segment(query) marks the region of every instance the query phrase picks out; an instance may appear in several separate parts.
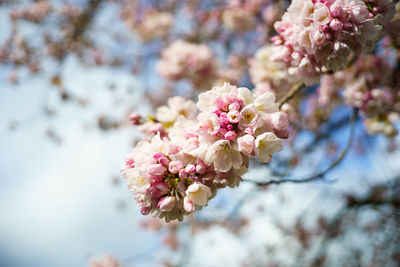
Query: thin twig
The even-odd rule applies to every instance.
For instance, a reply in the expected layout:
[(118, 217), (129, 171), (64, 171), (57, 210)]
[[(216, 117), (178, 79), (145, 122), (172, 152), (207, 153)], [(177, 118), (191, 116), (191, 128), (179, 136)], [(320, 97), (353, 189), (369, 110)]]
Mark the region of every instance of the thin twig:
[(280, 108), (286, 103), (290, 100), (300, 91), (304, 88), (305, 88), (305, 84), (303, 83), (298, 83), (300, 84), (295, 84), (291, 90), (290, 89), (289, 93), (284, 96), (283, 97), (278, 103)]
[(244, 179), (242, 180), (246, 182), (250, 182), (254, 183), (259, 186), (265, 186), (273, 184), (278, 184), (291, 182), (292, 183), (304, 183), (313, 181), (322, 178), (329, 172), (337, 166), (344, 158), (348, 152), (351, 146), (354, 133), (354, 122), (357, 115), (358, 111), (357, 109), (354, 109), (351, 117), (350, 118), (350, 131), (348, 139), (348, 142), (346, 146), (340, 155), (329, 167), (322, 171), (316, 174), (306, 178), (298, 179), (292, 179), (294, 178), (287, 179), (271, 180), (266, 182)]

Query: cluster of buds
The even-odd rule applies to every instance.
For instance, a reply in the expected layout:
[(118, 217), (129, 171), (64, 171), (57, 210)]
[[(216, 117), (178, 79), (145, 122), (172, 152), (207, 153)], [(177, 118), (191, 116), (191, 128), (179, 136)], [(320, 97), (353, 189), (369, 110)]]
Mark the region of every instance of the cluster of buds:
[(187, 79), (197, 88), (204, 89), (210, 85), (209, 83), (215, 79), (217, 75), (217, 64), (215, 57), (210, 48), (203, 44), (195, 44), (180, 40), (173, 43), (162, 51), (161, 60), (158, 64), (157, 69), (159, 74), (167, 79), (175, 81), (183, 79)]
[(341, 70), (348, 65), (350, 53), (370, 52), (381, 35), (384, 23), (389, 21), (393, 15), (394, 3), (390, 0), (376, 0), (372, 1), (352, 0), (294, 0), (281, 20), (275, 23), (275, 28), (279, 35), (272, 38), (274, 46), (272, 60), (286, 63), (290, 74), (299, 75), (306, 84), (317, 83), (321, 72)]
[[(233, 187), (240, 185), (241, 177), (247, 170), (249, 162), (249, 158), (254, 157), (263, 162), (269, 162), (274, 152), (280, 151), (282, 147), (282, 139), (288, 138), (288, 120), (286, 114), (278, 110), (278, 106), (273, 93), (269, 92), (257, 97), (248, 89), (243, 87), (239, 88), (226, 83), (222, 86), (215, 88), (199, 95), (197, 106), (194, 102), (178, 97), (172, 98), (169, 102), (169, 106), (159, 108), (156, 116), (140, 126), (147, 125), (144, 138), (134, 148), (133, 153), (129, 155), (121, 169), (123, 175), (127, 180), (128, 187), (133, 193), (143, 215), (150, 214), (163, 218), (168, 222), (175, 219), (182, 220), (184, 216), (189, 214), (206, 206), (209, 200), (215, 196), (217, 189), (228, 186)], [(140, 124), (143, 118), (135, 114), (131, 116), (133, 124)], [(157, 125), (157, 131), (147, 130)], [(180, 103), (179, 107), (173, 103)]]

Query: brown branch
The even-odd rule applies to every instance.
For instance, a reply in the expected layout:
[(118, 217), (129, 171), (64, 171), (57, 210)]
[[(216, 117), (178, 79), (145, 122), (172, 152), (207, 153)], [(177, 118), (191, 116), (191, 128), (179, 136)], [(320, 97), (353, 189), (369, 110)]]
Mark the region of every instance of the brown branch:
[(278, 103), (280, 109), (285, 103), (286, 103), (292, 99), (298, 93), (304, 88), (305, 88), (305, 84), (303, 83), (297, 83), (299, 84), (295, 84), (289, 92), (284, 96), (282, 98)]

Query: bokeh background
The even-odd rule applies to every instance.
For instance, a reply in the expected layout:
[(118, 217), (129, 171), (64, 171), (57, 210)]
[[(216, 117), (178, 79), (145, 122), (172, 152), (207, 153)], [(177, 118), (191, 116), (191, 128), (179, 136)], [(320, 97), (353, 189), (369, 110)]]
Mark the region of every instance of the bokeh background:
[[(165, 81), (154, 72), (157, 57), (152, 54), (161, 48), (160, 41), (144, 46), (119, 18), (120, 9), (111, 1), (104, 4), (97, 12), (89, 34), (96, 45), (125, 61), (134, 60), (135, 56), (145, 54), (141, 71), (135, 72), (130, 65), (85, 64), (75, 55), (67, 55), (62, 63), (48, 58), (43, 59), (40, 72), (33, 75), (25, 68), (19, 68), (17, 75), (12, 65), (0, 64), (0, 266), (87, 266), (91, 257), (103, 254), (112, 254), (125, 266), (159, 266), (167, 261), (183, 266), (265, 266), (271, 257), (282, 266), (307, 266), (309, 256), (320, 248), (318, 239), (310, 239), (309, 252), (305, 252), (297, 224), (311, 225), (322, 216), (334, 217), (344, 204), (348, 194), (359, 196), (368, 193), (372, 185), (389, 182), (400, 173), (400, 153), (387, 148), (399, 143), (399, 137), (389, 140), (383, 136), (371, 137), (367, 136), (360, 121), (356, 121), (355, 132), (356, 140), (345, 160), (322, 181), (304, 184), (283, 184), (260, 189), (253, 183), (243, 183), (239, 188), (222, 190), (198, 216), (183, 223), (176, 237), (179, 241), (168, 239), (168, 228), (152, 231), (143, 226), (147, 219), (141, 215), (118, 170), (140, 134), (127, 120), (129, 111), (138, 111), (142, 114), (154, 114), (154, 103), (164, 103), (166, 98), (159, 93)], [(350, 247), (360, 250), (362, 267), (367, 265), (375, 255), (368, 253), (382, 243), (390, 256), (399, 253), (398, 215), (390, 217), (381, 208), (364, 210), (358, 220), (368, 222), (383, 216), (389, 218), (379, 230), (376, 238), (362, 230), (355, 221), (348, 221), (349, 229), (329, 250), (336, 260), (337, 266), (346, 266), (346, 256)], [(28, 4), (24, 1), (4, 1), (0, 7), (0, 43), (5, 43), (13, 28), (9, 18), (10, 9)], [(20, 23), (19, 30), (22, 35), (40, 47), (40, 33), (58, 31), (52, 23), (34, 24), (25, 21)], [(297, 169), (296, 176), (303, 177), (315, 168), (328, 165), (331, 160), (325, 153), (328, 143), (315, 150), (308, 161)], [(256, 164), (244, 178), (253, 179), (264, 179), (271, 176), (269, 168)], [(349, 126), (336, 131), (332, 138), (340, 149), (346, 145)], [(191, 96), (188, 82), (179, 82), (168, 94)], [(191, 25), (182, 17), (174, 27), (176, 33), (189, 31)], [(54, 77), (62, 77), (62, 87), (73, 100), (65, 100)], [(217, 43), (211, 45), (217, 58), (225, 58)], [(300, 139), (300, 144), (309, 140), (311, 134), (305, 133)], [(86, 1), (67, 1), (84, 8)], [(203, 224), (195, 228), (189, 227), (194, 219)], [(65, 1), (50, 1), (55, 7)], [(396, 261), (380, 266), (396, 266)], [(242, 43), (237, 43), (237, 49), (245, 49)], [(242, 83), (246, 85), (250, 81), (245, 77)], [(304, 255), (304, 262), (299, 262), (300, 255)]]

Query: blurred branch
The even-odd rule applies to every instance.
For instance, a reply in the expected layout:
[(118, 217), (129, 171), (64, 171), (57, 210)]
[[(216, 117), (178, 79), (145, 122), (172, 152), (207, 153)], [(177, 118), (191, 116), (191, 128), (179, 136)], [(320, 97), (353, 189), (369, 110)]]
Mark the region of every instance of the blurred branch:
[(284, 96), (282, 98), (278, 103), (279, 107), (280, 108), (286, 103), (289, 101), (304, 88), (306, 87), (304, 83), (298, 83), (300, 84), (295, 84), (289, 92)]
[[(398, 210), (400, 206), (400, 199), (395, 192), (390, 197), (386, 196), (387, 192), (392, 190), (395, 191), (397, 186), (400, 184), (400, 177), (394, 178), (388, 183), (374, 185), (364, 197), (357, 197), (353, 195), (346, 195), (347, 200), (345, 204), (337, 213), (326, 227), (325, 229), (323, 238), (319, 249), (315, 255), (314, 260), (309, 266), (321, 266), (325, 259), (326, 252), (329, 246), (329, 242), (332, 242), (333, 239), (341, 237), (340, 232), (346, 224), (343, 221), (349, 216), (350, 212), (357, 212), (357, 210), (363, 207), (370, 206), (374, 207), (376, 206), (389, 205)], [(398, 214), (384, 214), (389, 218), (398, 216)]]
[(259, 186), (265, 186), (273, 184), (289, 183), (304, 183), (313, 181), (322, 178), (329, 172), (339, 165), (339, 164), (344, 158), (348, 152), (351, 146), (354, 133), (354, 122), (356, 118), (358, 111), (357, 109), (353, 109), (352, 116), (351, 114), (350, 121), (350, 131), (347, 144), (346, 146), (338, 158), (328, 167), (324, 170), (316, 174), (306, 178), (298, 179), (289, 178), (291, 179), (285, 179), (271, 180), (266, 182), (243, 179), (243, 181), (250, 182), (254, 183)]

